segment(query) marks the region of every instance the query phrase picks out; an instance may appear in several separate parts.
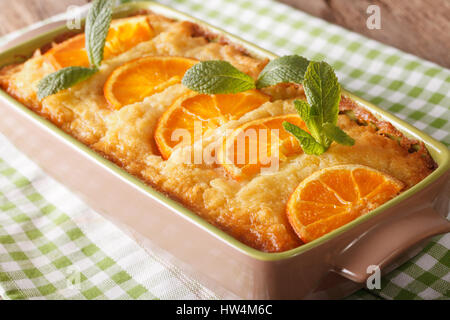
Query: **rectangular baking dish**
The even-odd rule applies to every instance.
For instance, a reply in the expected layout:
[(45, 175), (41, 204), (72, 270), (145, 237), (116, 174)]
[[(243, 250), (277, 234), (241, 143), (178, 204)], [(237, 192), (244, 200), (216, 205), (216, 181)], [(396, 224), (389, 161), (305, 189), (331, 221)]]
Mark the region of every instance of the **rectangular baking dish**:
[[(448, 149), (442, 144), (403, 121), (366, 101), (346, 91), (342, 92), (378, 117), (390, 122), (407, 136), (423, 141), (438, 166), (436, 170), (421, 182), (384, 205), (346, 225), (314, 241), (291, 250), (279, 253), (264, 253), (247, 246), (207, 222), (177, 202), (158, 192), (110, 162), (0, 90), (0, 131), (48, 173), (80, 195), (91, 207), (119, 225), (125, 224), (147, 239), (181, 268), (190, 274), (195, 274), (197, 279), (214, 291), (228, 291), (239, 297), (249, 299), (311, 299), (342, 298), (362, 287), (370, 275), (367, 271), (370, 265), (377, 265), (384, 274), (419, 252), (430, 237), (450, 231), (450, 222), (445, 218), (449, 208), (448, 198), (450, 157)], [(206, 23), (164, 6), (150, 2), (137, 2), (117, 7), (114, 17), (122, 17), (146, 10), (179, 20), (190, 20), (243, 47), (252, 55), (274, 59), (275, 55)], [(35, 50), (68, 30), (62, 21), (58, 27), (54, 26), (28, 40), (9, 49), (0, 54), (0, 66), (21, 61)]]

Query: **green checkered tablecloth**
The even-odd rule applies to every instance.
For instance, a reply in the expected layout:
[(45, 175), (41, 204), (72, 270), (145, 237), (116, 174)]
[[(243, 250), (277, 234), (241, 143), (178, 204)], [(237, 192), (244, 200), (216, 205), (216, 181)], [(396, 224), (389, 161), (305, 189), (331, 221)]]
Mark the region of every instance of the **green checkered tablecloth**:
[[(56, 299), (61, 298), (82, 299), (206, 299), (229, 297), (226, 292), (212, 292), (205, 288), (183, 270), (177, 269), (164, 254), (144, 243), (131, 232), (117, 227), (89, 208), (71, 192), (48, 176), (9, 142), (6, 137), (0, 135), (0, 295), (5, 299)], [(450, 146), (450, 71), (436, 65), (310, 16), (286, 6), (269, 0), (161, 0), (160, 2), (213, 24), (280, 55), (296, 53), (312, 59), (324, 59), (334, 66), (344, 87), (400, 117), (444, 143)], [(381, 290), (360, 290), (349, 299), (450, 299), (450, 233), (433, 239), (423, 252), (383, 278)], [(0, 44), (19, 35), (15, 33), (0, 39)]]

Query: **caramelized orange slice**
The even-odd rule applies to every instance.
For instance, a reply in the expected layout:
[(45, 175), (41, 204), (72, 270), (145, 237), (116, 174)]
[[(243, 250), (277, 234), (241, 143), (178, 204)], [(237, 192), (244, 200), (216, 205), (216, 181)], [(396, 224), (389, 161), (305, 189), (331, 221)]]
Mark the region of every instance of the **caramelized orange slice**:
[(173, 136), (180, 132), (174, 130), (183, 130), (189, 135), (190, 139), (188, 143), (193, 144), (196, 139), (204, 134), (209, 130), (214, 129), (229, 121), (238, 119), (243, 115), (248, 112), (255, 109), (269, 100), (268, 96), (256, 90), (251, 90), (235, 94), (221, 94), (211, 95), (190, 93), (180, 98), (163, 114), (158, 123), (155, 133), (155, 139), (161, 154), (164, 159), (168, 159), (176, 146), (181, 142)]
[(290, 224), (298, 235), (305, 243), (313, 240), (344, 225), (358, 217), (369, 212), (396, 196), (403, 189), (404, 184), (396, 179), (384, 173), (369, 167), (360, 165), (341, 165), (319, 170), (300, 183), (291, 196), (287, 205), (287, 214)]
[(89, 62), (88, 57), (85, 48), (85, 38), (84, 34), (80, 34), (61, 43), (55, 46), (43, 56), (52, 64), (55, 69), (59, 69), (71, 66), (80, 66), (89, 67)]
[[(132, 48), (141, 42), (150, 40), (154, 34), (153, 30), (146, 17), (142, 16), (119, 19), (112, 21), (106, 40), (104, 52), (104, 59), (108, 59), (118, 55)], [(55, 46), (44, 55), (56, 69), (72, 66), (80, 66), (89, 67), (89, 62), (85, 46), (85, 34), (80, 34), (61, 43)]]
[(297, 139), (283, 128), (282, 123), (285, 121), (295, 124), (305, 130), (307, 130), (305, 124), (298, 115), (294, 114), (284, 115), (264, 118), (251, 121), (244, 124), (237, 128), (228, 136), (218, 154), (218, 161), (224, 168), (230, 176), (237, 180), (241, 180), (252, 176), (266, 170), (277, 170), (280, 163), (288, 157), (303, 152)]
[(162, 91), (170, 86), (181, 82), (185, 72), (197, 62), (196, 60), (179, 57), (156, 57), (148, 56), (128, 62), (114, 70), (107, 80), (104, 86), (104, 95), (110, 106), (119, 110), (122, 106), (141, 101), (146, 97)]

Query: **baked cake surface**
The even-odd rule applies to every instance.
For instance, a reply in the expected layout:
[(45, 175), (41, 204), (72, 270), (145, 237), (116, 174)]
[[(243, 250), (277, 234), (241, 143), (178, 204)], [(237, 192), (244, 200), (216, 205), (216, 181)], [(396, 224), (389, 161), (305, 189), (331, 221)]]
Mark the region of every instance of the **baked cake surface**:
[[(338, 125), (357, 141), (352, 147), (333, 143), (328, 151), (319, 156), (300, 153), (281, 163), (279, 170), (268, 174), (258, 174), (238, 182), (229, 176), (222, 167), (214, 164), (184, 164), (179, 152), (174, 152), (166, 161), (161, 157), (154, 139), (154, 132), (161, 115), (178, 99), (190, 91), (181, 84), (176, 84), (139, 102), (124, 106), (119, 110), (110, 109), (104, 96), (103, 87), (110, 74), (118, 67), (129, 61), (145, 56), (168, 56), (187, 57), (200, 60), (225, 60), (255, 79), (268, 61), (254, 58), (238, 47), (222, 41), (212, 41), (212, 36), (191, 22), (171, 20), (158, 15), (148, 14), (148, 20), (154, 32), (150, 40), (141, 42), (124, 53), (103, 61), (99, 72), (89, 79), (71, 88), (46, 98), (40, 103), (36, 97), (37, 84), (43, 77), (55, 71), (54, 67), (38, 49), (32, 57), (22, 64), (4, 67), (0, 72), (0, 86), (12, 96), (88, 146), (155, 188), (180, 202), (207, 220), (246, 244), (263, 251), (276, 252), (287, 250), (299, 246), (301, 242), (290, 226), (285, 213), (286, 204), (290, 195), (301, 181), (320, 169), (341, 164), (357, 164), (369, 166), (389, 174), (403, 182), (408, 188), (416, 184), (433, 171), (434, 164), (423, 145), (407, 139), (389, 123), (380, 121), (348, 98), (341, 98)], [(296, 113), (293, 103), (294, 98), (304, 98), (303, 87), (296, 85), (279, 85), (263, 90), (271, 99), (254, 110), (220, 126), (199, 143), (194, 144), (193, 149), (202, 149), (218, 143), (226, 129), (233, 129), (249, 121), (271, 116)]]

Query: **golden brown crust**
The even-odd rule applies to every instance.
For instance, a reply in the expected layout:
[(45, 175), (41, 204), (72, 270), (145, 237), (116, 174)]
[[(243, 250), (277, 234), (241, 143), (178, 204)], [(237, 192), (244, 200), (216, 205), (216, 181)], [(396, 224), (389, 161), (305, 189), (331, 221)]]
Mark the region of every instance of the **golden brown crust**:
[[(37, 50), (35, 56), (22, 64), (6, 67), (0, 70), (0, 86), (16, 99), (57, 125), (62, 129), (132, 174), (191, 209), (205, 219), (248, 245), (263, 251), (276, 252), (292, 249), (302, 243), (291, 228), (285, 213), (285, 206), (291, 193), (301, 181), (317, 170), (339, 164), (359, 164), (373, 167), (397, 178), (410, 187), (426, 177), (435, 166), (422, 144), (418, 152), (409, 152), (416, 142), (407, 139), (390, 124), (376, 119), (370, 113), (344, 97), (341, 102), (341, 111), (352, 110), (360, 123), (364, 121), (374, 122), (375, 126), (362, 126), (345, 115), (339, 115), (339, 125), (357, 141), (354, 148), (333, 144), (323, 156), (312, 156), (301, 154), (280, 165), (280, 170), (271, 175), (258, 175), (245, 181), (237, 182), (227, 176), (220, 166), (203, 164), (193, 165), (180, 163), (176, 152), (166, 161), (161, 158), (153, 138), (155, 126), (162, 113), (179, 97), (188, 91), (179, 83), (138, 103), (126, 106), (119, 110), (109, 110), (103, 94), (103, 84), (115, 68), (133, 59), (147, 55), (159, 55), (182, 56), (201, 60), (220, 59), (228, 61), (244, 72), (256, 78), (268, 61), (250, 57), (243, 49), (231, 44), (224, 39), (217, 41), (217, 36), (191, 22), (179, 22), (156, 15), (150, 15), (150, 20), (156, 36), (151, 40), (140, 44), (120, 56), (104, 61), (99, 72), (91, 78), (69, 89), (47, 98), (41, 103), (36, 100), (36, 85), (42, 77), (54, 71)], [(202, 148), (211, 144), (227, 129), (232, 129), (248, 121), (269, 116), (294, 113), (293, 98), (304, 98), (303, 88), (299, 85), (281, 84), (264, 90), (273, 99), (237, 120), (228, 123), (217, 129), (203, 145), (195, 144), (194, 148)], [(385, 135), (400, 137), (400, 143)]]
[(397, 141), (401, 147), (411, 153), (416, 153), (420, 155), (420, 161), (424, 163), (422, 164), (431, 170), (437, 169), (437, 164), (431, 157), (423, 142), (421, 141), (411, 139), (407, 137), (390, 123), (386, 121), (377, 118), (367, 110), (360, 106), (354, 101), (347, 97), (342, 96), (339, 107), (340, 112), (344, 113), (351, 110), (361, 125), (374, 125), (376, 129), (377, 134), (383, 135)]

